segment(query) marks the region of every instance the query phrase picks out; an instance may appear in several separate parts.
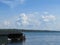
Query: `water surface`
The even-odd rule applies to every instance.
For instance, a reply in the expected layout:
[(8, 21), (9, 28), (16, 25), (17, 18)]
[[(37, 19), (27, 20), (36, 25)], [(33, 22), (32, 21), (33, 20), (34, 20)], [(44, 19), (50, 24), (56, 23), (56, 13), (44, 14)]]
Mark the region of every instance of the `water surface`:
[(7, 44), (5, 45), (60, 45), (60, 32), (24, 32), (25, 36), (26, 36), (26, 40), (21, 42), (20, 41), (16, 42), (10, 42)]

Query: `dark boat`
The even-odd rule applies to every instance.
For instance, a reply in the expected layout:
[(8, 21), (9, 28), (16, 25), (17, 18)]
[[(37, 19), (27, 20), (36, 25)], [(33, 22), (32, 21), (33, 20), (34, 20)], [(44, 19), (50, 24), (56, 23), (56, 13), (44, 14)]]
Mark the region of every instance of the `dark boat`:
[[(5, 43), (9, 41), (7, 40), (10, 39), (12, 41), (21, 41), (25, 40), (25, 36), (20, 30), (16, 29), (0, 29), (0, 41), (1, 43)], [(3, 38), (2, 39), (2, 37), (3, 37)], [(4, 40), (5, 40), (5, 41), (4, 42)]]

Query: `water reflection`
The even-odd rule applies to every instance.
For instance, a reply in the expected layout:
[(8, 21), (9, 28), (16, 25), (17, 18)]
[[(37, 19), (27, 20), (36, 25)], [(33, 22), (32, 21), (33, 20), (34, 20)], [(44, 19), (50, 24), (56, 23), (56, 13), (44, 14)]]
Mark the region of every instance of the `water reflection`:
[(11, 40), (10, 43), (20, 43), (21, 41), (21, 43), (26, 41), (24, 40)]
[(9, 37), (5, 36), (0, 36), (0, 45), (6, 45), (8, 41), (7, 38)]
[[(3, 40), (4, 41), (0, 40), (0, 45), (24, 45), (22, 44), (26, 41), (25, 40), (21, 41), (23, 40), (9, 40), (11, 41)], [(2, 44), (2, 42), (3, 42), (3, 43)]]
[(20, 41), (16, 40), (10, 40), (12, 41), (8, 41), (7, 45), (24, 45), (22, 44), (26, 41), (22, 41), (18, 40)]
[(15, 40), (17, 39), (12, 40), (8, 40), (8, 37), (6, 36), (0, 36), (0, 45), (24, 45), (22, 44), (26, 41), (24, 40)]

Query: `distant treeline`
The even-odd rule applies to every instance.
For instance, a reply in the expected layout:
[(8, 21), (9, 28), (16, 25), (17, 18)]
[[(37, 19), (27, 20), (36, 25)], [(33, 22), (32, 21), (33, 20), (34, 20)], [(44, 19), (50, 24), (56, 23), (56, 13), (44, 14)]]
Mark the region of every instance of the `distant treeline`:
[(56, 31), (50, 30), (52, 31), (48, 30), (36, 30), (24, 29), (0, 29), (0, 33), (1, 31), (6, 32), (6, 31), (9, 32), (60, 32), (60, 31)]

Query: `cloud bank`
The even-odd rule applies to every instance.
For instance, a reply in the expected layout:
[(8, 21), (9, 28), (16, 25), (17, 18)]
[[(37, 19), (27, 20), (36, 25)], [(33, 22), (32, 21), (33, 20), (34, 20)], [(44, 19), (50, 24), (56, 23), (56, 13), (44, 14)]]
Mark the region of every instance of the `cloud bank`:
[(19, 26), (24, 27), (22, 28), (26, 27), (25, 28), (38, 29), (51, 29), (54, 28), (50, 25), (54, 25), (54, 24), (56, 20), (56, 16), (50, 14), (48, 15), (42, 15), (38, 13), (30, 13), (32, 14), (21, 13), (19, 17), (18, 17), (16, 21), (18, 23), (15, 23)]
[[(13, 28), (26, 29), (40, 29), (45, 30), (49, 29), (50, 30), (55, 29), (52, 27), (55, 27), (55, 24), (53, 23), (56, 23), (56, 16), (54, 15), (49, 14), (47, 15), (42, 15), (39, 13), (36, 12), (32, 13), (21, 13), (18, 15), (15, 16), (17, 17), (14, 17), (8, 20), (3, 21), (2, 25), (3, 25), (3, 29), (4, 28), (6, 27), (6, 28), (10, 27), (8, 28)], [(52, 26), (51, 27), (51, 25), (52, 25)], [(2, 26), (1, 26), (1, 27), (2, 27)]]
[(55, 21), (56, 19), (57, 18), (53, 15), (48, 15), (44, 16), (43, 14), (42, 19), (43, 17), (43, 21), (49, 22), (50, 21)]

